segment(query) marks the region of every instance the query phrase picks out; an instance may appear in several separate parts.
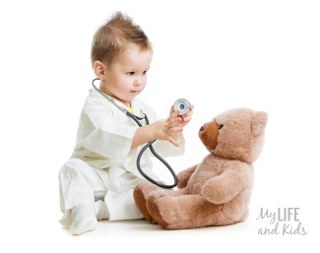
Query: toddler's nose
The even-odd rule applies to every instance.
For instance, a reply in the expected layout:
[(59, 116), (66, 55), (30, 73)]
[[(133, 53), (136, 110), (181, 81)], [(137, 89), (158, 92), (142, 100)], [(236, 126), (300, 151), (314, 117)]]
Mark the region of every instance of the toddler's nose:
[(134, 86), (140, 86), (142, 82), (141, 78), (140, 77), (136, 77), (135, 81), (134, 82)]

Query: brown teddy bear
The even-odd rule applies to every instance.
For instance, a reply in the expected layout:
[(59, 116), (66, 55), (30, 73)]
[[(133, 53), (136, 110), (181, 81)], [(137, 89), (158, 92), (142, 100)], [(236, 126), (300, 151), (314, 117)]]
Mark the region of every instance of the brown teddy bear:
[(262, 150), (264, 138), (264, 131), (267, 121), (267, 114), (263, 112), (257, 112), (244, 108), (238, 108), (223, 113), (201, 127), (199, 131), (199, 137), (210, 153), (198, 164), (178, 174), (178, 190), (166, 190), (158, 187), (148, 182), (143, 182), (136, 186), (134, 190), (135, 203), (147, 220), (157, 223), (164, 229), (181, 229), (220, 225), (226, 225), (244, 221), (248, 215), (248, 205), (253, 183), (253, 163), (258, 157)]

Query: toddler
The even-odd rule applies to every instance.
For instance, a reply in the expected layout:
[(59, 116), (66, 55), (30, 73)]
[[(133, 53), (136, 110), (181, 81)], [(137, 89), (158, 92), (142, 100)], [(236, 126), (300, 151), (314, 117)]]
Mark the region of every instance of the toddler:
[[(133, 198), (133, 188), (143, 179), (138, 171), (136, 165), (137, 157), (144, 144), (155, 139), (154, 148), (162, 156), (181, 155), (184, 150), (184, 140), (182, 134), (183, 129), (191, 119), (193, 106), (190, 106), (190, 112), (182, 118), (171, 108), (168, 118), (163, 120), (156, 120), (155, 113), (151, 108), (136, 97), (144, 90), (152, 58), (152, 47), (150, 41), (140, 27), (134, 24), (130, 18), (119, 12), (111, 17), (96, 33), (93, 40), (91, 52), (92, 64), (95, 75), (100, 79), (99, 91), (91, 89), (81, 112), (76, 145), (70, 160), (65, 163), (59, 172), (60, 200), (61, 210), (64, 214), (59, 223), (69, 228), (71, 234), (80, 234), (95, 229), (98, 220), (107, 219), (112, 220), (141, 219), (142, 215), (135, 205)], [(116, 106), (126, 109), (138, 116), (143, 117), (145, 112), (148, 116), (150, 124), (139, 128), (133, 120)], [(152, 154), (147, 150), (141, 160), (141, 167), (150, 177), (157, 178), (152, 172)]]

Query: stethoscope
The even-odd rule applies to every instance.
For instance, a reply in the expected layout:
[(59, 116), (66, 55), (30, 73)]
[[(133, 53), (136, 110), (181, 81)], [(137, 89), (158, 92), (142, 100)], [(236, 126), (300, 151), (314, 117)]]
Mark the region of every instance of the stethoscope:
[[(152, 183), (163, 188), (165, 188), (169, 189), (174, 187), (177, 185), (178, 179), (175, 173), (171, 167), (155, 150), (152, 145), (156, 140), (151, 140), (153, 141), (148, 142), (141, 150), (138, 155), (136, 163), (138, 171), (139, 171), (142, 176)], [(140, 162), (143, 154), (148, 148), (149, 148), (152, 153), (159, 161), (163, 163), (165, 167), (167, 167), (173, 178), (174, 182), (173, 184), (169, 185), (163, 183), (154, 179), (149, 176), (142, 170)], [(112, 99), (96, 87), (94, 83), (99, 80), (101, 79), (97, 78), (96, 78), (92, 80), (92, 84), (93, 88), (109, 101), (117, 108), (130, 118), (140, 127), (144, 126), (143, 125), (140, 121), (145, 120), (146, 124), (149, 125), (149, 121), (147, 116), (143, 111), (144, 117), (139, 117), (130, 112), (124, 108), (120, 106)]]

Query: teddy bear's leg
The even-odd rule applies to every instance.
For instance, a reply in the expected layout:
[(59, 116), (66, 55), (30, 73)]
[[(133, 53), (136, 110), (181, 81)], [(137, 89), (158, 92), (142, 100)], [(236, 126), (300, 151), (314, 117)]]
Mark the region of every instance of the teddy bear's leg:
[(150, 216), (146, 205), (146, 201), (150, 193), (160, 188), (158, 188), (158, 187), (145, 181), (137, 185), (134, 189), (133, 195), (135, 202), (136, 205), (143, 215), (146, 220), (151, 221), (152, 221), (152, 217)]
[(249, 214), (248, 210), (246, 210), (246, 211), (242, 217), (241, 216), (240, 222), (243, 222), (248, 218)]
[(201, 196), (197, 195), (185, 195), (174, 197), (168, 195), (158, 198), (154, 197), (151, 193), (147, 201), (147, 206), (149, 213), (152, 217), (162, 228), (167, 229), (181, 229), (201, 227), (216, 225), (223, 225), (232, 223), (223, 213), (222, 209), (222, 205), (215, 205), (211, 203), (206, 200)]

